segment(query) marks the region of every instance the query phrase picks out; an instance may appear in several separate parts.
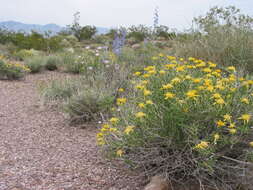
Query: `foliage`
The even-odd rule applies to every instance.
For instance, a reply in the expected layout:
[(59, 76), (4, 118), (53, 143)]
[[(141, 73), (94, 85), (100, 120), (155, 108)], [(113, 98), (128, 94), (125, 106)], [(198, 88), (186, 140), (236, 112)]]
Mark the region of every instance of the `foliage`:
[(86, 40), (90, 39), (96, 34), (97, 30), (95, 26), (88, 26), (90, 25), (84, 26), (82, 27), (79, 22), (80, 22), (80, 12), (76, 12), (74, 15), (74, 19), (73, 24), (69, 26), (70, 30), (74, 36), (78, 39), (78, 41)]
[(60, 57), (59, 57), (55, 55), (52, 55), (48, 57), (46, 61), (45, 68), (48, 70), (53, 71), (58, 69), (58, 65), (62, 62), (61, 61)]
[(211, 8), (206, 14), (205, 16), (200, 16), (196, 18), (194, 18), (194, 22), (198, 25), (200, 29), (208, 33), (211, 29), (211, 32), (214, 28), (218, 28), (222, 26), (225, 27), (247, 28), (251, 28), (252, 30), (253, 22), (253, 18), (247, 15), (240, 14), (240, 10), (233, 6), (229, 6), (224, 8), (215, 6), (216, 7)]
[(0, 77), (1, 79), (5, 79), (6, 78), (10, 80), (19, 79), (25, 76), (26, 73), (30, 72), (29, 68), (21, 64), (13, 62), (10, 62), (6, 60), (5, 61), (1, 55), (0, 58)]
[(151, 36), (152, 32), (150, 28), (143, 25), (138, 25), (140, 26), (132, 26), (127, 30), (129, 30), (128, 35), (128, 37), (132, 37), (137, 41), (135, 42), (140, 42), (145, 40), (143, 39), (149, 38)]
[(33, 56), (31, 57), (26, 59), (25, 62), (26, 68), (27, 66), (30, 70), (32, 74), (41, 72), (44, 67), (46, 63), (47, 59), (45, 56)]
[(44, 35), (34, 31), (31, 32), (31, 34), (28, 34), (20, 32), (13, 32), (1, 29), (0, 32), (0, 43), (4, 44), (13, 43), (18, 49), (19, 50), (24, 49), (28, 49), (26, 50), (32, 49), (51, 52), (52, 51), (56, 51), (61, 49), (60, 43), (61, 41), (61, 37), (59, 36), (50, 36)]
[(13, 53), (13, 56), (19, 60), (23, 61), (24, 60), (27, 58), (34, 56), (39, 56), (41, 53), (39, 51), (32, 49), (29, 50), (23, 49), (19, 51)]
[(225, 66), (232, 65), (245, 69), (247, 71), (252, 72), (253, 70), (252, 63), (253, 65), (253, 30), (249, 27), (250, 19), (248, 16), (243, 15), (237, 16), (238, 11), (233, 8), (228, 7), (224, 9), (222, 8), (213, 8), (210, 13), (203, 17), (196, 18), (196, 24), (199, 25), (199, 29), (194, 30), (190, 33), (178, 36), (173, 43), (173, 49), (176, 55), (184, 57), (192, 56), (207, 60), (210, 59), (221, 64)]
[(76, 54), (72, 53), (68, 52), (70, 53), (64, 53), (62, 56), (62, 64), (64, 65), (62, 65), (65, 72), (67, 72), (77, 74), (81, 72), (82, 72), (83, 68), (83, 62), (82, 62), (77, 59), (79, 57)]
[(160, 25), (156, 27), (154, 32), (155, 34), (155, 36), (160, 37), (161, 37), (168, 40), (168, 39), (172, 40), (172, 39), (176, 38), (176, 36), (175, 32), (169, 32), (169, 28), (168, 27), (163, 25)]
[(240, 77), (233, 66), (223, 68), (211, 62), (207, 62), (191, 57), (187, 60), (161, 54), (154, 58), (154, 65), (148, 66), (141, 71), (135, 72), (134, 90), (128, 97), (120, 96), (116, 102), (121, 112), (115, 112), (113, 117), (104, 124), (97, 136), (98, 143), (105, 146), (112, 154), (119, 157), (134, 167), (143, 168), (147, 175), (164, 174), (172, 180), (185, 182), (190, 179), (196, 179), (203, 185), (208, 185), (215, 188), (232, 189), (236, 186), (246, 181), (248, 186), (251, 180), (246, 179), (253, 178), (252, 174), (248, 176), (242, 175), (249, 172), (250, 160), (248, 159), (253, 150), (252, 129), (253, 79)]
[(63, 80), (54, 80), (48, 84), (43, 84), (43, 83), (39, 85), (39, 90), (42, 97), (46, 102), (49, 101), (59, 101), (66, 100), (78, 92), (78, 91), (82, 86), (82, 80), (74, 79), (65, 79)]
[(101, 116), (100, 114), (108, 113), (108, 112), (113, 104), (114, 100), (114, 98), (111, 94), (107, 94), (106, 91), (104, 91), (97, 89), (93, 89), (95, 88), (89, 89), (87, 87), (87, 89), (77, 93), (75, 96), (73, 96), (69, 99), (68, 100), (64, 106), (64, 110), (69, 116), (71, 120), (71, 122), (77, 123), (81, 122), (94, 121)]

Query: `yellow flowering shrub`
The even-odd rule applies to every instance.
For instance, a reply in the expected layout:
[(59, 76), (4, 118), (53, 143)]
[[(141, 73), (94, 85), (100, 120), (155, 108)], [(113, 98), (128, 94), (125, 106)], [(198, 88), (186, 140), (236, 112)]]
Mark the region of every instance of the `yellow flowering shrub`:
[(115, 156), (123, 159), (132, 166), (144, 168), (148, 175), (153, 175), (161, 173), (166, 173), (172, 179), (180, 180), (197, 179), (204, 184), (229, 186), (237, 183), (238, 176), (247, 170), (247, 166), (253, 162), (253, 131), (252, 127), (253, 121), (253, 80), (247, 77), (242, 79), (233, 66), (223, 68), (212, 62), (208, 62), (191, 57), (187, 60), (170, 56), (163, 55), (154, 60), (155, 64), (146, 67), (141, 71), (133, 73), (135, 81), (133, 86), (134, 92), (127, 97), (120, 97), (117, 101), (120, 110), (106, 123), (102, 126), (97, 139), (99, 144), (109, 148)]
[(3, 79), (7, 78), (8, 79), (19, 79), (23, 77), (26, 73), (30, 72), (29, 68), (19, 63), (13, 62), (12, 62), (5, 60), (1, 55), (0, 58), (0, 78)]

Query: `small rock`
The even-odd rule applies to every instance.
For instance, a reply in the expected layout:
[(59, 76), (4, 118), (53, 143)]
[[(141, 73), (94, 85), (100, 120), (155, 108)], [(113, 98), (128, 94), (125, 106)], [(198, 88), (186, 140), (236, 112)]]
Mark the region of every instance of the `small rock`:
[(156, 176), (152, 177), (152, 178), (150, 182), (145, 188), (144, 190), (170, 190), (169, 185), (167, 180), (160, 176)]
[(137, 49), (141, 47), (141, 45), (139, 44), (136, 44), (132, 45), (133, 50), (134, 49)]

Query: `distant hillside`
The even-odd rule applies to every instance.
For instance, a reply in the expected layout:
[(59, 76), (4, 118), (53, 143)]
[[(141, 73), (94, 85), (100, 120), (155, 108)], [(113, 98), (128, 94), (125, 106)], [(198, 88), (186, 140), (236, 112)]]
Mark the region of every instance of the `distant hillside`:
[[(3, 28), (8, 30), (17, 32), (18, 31), (22, 31), (28, 33), (32, 31), (32, 30), (36, 31), (40, 33), (44, 33), (47, 31), (51, 31), (53, 35), (57, 33), (63, 29), (65, 28), (55, 24), (37, 25), (39, 24), (25, 24), (20, 22), (12, 21), (7, 21), (3, 22), (0, 22), (0, 28)], [(109, 29), (100, 27), (98, 27), (97, 30), (98, 30), (98, 34), (102, 34), (108, 32)]]

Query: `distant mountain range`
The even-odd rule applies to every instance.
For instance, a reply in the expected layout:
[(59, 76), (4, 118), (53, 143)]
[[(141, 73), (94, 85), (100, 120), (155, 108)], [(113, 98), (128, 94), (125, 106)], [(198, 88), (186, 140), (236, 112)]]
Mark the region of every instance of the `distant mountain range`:
[[(25, 24), (20, 22), (12, 21), (6, 21), (4, 22), (0, 22), (0, 28), (5, 29), (12, 31), (19, 32), (17, 31), (22, 31), (26, 33), (28, 33), (32, 31), (32, 30), (40, 33), (44, 33), (49, 31), (53, 34), (55, 34), (59, 32), (64, 29), (66, 28), (58, 25), (54, 24), (38, 25), (40, 24)], [(98, 27), (97, 26), (98, 34), (103, 34), (108, 32), (109, 30), (108, 28)]]

